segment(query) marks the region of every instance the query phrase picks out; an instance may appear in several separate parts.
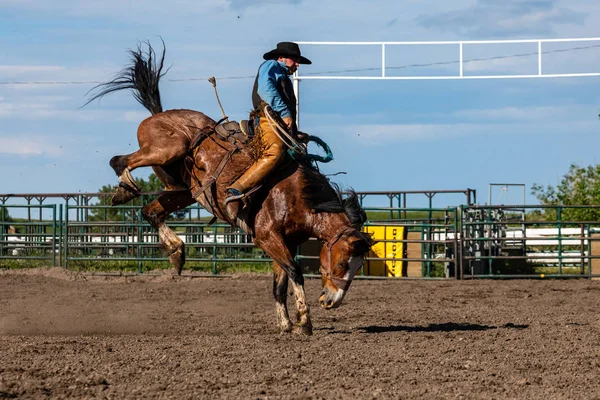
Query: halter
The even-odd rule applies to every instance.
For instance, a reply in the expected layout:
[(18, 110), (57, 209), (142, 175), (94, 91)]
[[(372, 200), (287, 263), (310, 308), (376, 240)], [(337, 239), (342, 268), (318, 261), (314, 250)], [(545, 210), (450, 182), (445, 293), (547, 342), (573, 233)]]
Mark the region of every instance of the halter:
[[(322, 265), (321, 265), (318, 271), (322, 274), (340, 290), (346, 291), (351, 283), (350, 279), (346, 278), (341, 278), (334, 276), (329, 272), (324, 269)], [(331, 254), (332, 248), (339, 240), (343, 236), (355, 230), (352, 228), (346, 228), (340, 232), (329, 241), (324, 244), (327, 249), (328, 264), (331, 271)], [(359, 267), (355, 269), (358, 270)]]

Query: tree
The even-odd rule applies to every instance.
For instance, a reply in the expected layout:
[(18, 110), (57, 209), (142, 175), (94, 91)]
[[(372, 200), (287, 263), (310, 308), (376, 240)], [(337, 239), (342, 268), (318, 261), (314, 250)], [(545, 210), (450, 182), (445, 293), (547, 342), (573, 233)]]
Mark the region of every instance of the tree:
[(0, 206), (0, 222), (12, 222), (12, 219), (9, 214), (8, 209), (9, 208)]
[[(532, 194), (544, 205), (600, 205), (600, 165), (583, 167), (573, 164), (556, 187), (549, 185), (546, 187), (536, 184), (532, 185)], [(566, 209), (562, 210), (561, 219), (575, 221), (600, 221), (600, 209), (589, 209)], [(549, 209), (544, 212), (544, 216), (548, 219), (557, 219), (556, 210)]]
[(148, 181), (143, 180), (145, 179), (138, 178), (134, 179), (139, 186), (142, 192), (146, 193), (159, 192), (164, 190), (163, 184), (154, 173), (151, 173), (148, 178)]

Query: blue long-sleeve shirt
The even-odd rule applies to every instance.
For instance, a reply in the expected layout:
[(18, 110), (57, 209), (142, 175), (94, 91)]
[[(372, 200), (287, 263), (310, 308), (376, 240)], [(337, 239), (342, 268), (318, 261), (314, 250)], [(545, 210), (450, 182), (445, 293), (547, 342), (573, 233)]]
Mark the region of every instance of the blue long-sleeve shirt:
[(277, 86), (280, 81), (284, 79), (289, 79), (288, 70), (284, 63), (274, 60), (267, 60), (259, 67), (257, 83), (258, 81), (258, 87), (257, 91), (261, 99), (268, 104), (276, 112), (283, 118), (292, 116), (291, 112), (285, 103), (277, 89)]

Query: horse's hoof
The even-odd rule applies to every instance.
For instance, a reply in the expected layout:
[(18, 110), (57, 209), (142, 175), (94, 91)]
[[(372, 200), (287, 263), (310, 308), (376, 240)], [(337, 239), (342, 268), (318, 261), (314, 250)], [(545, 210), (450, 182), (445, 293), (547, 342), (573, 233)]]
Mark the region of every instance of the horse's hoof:
[(181, 276), (183, 266), (185, 262), (185, 256), (181, 249), (178, 249), (169, 256), (169, 260), (171, 264), (179, 276), (180, 274)]
[(301, 325), (294, 327), (293, 332), (298, 335), (311, 336), (313, 335), (313, 329), (311, 325)]
[(291, 333), (294, 328), (291, 322), (287, 323), (289, 324), (281, 325), (280, 328), (280, 333), (284, 334), (285, 333)]
[(137, 197), (138, 197), (138, 194), (128, 190), (123, 186), (119, 185), (116, 189), (112, 197), (111, 202), (112, 207), (116, 205), (124, 204)]

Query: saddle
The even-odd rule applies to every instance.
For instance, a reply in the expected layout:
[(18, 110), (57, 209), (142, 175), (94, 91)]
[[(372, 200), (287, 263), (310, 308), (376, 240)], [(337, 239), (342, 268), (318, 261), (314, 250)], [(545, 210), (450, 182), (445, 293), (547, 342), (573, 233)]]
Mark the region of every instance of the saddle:
[(216, 134), (221, 140), (226, 141), (236, 146), (238, 149), (247, 145), (254, 135), (252, 127), (248, 120), (243, 120), (239, 122), (231, 121), (223, 123), (220, 120), (215, 127), (208, 127), (198, 130), (192, 139), (188, 151), (188, 155), (193, 155), (194, 151), (202, 141), (213, 134)]
[(235, 145), (237, 141), (243, 145), (246, 145), (253, 136), (253, 132), (251, 132), (251, 127), (248, 120), (243, 120), (239, 122), (232, 121), (221, 124), (218, 124), (215, 128), (215, 133), (223, 140)]

